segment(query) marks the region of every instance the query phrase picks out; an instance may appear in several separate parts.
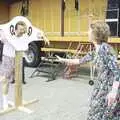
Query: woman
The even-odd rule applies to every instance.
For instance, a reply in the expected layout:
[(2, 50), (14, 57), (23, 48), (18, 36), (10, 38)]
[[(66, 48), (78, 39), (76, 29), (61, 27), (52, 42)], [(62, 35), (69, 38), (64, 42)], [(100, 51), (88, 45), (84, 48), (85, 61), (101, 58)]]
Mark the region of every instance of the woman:
[(94, 87), (92, 94), (90, 105), (90, 110), (89, 108), (88, 116), (87, 120), (119, 120), (120, 118), (120, 91), (118, 91), (120, 84), (120, 71), (117, 64), (117, 58), (115, 53), (112, 47), (108, 44), (107, 45), (108, 38), (110, 34), (110, 30), (108, 25), (104, 22), (99, 22), (101, 21), (93, 23), (90, 26), (89, 35), (89, 39), (95, 46), (95, 51), (93, 51), (89, 53), (81, 59), (67, 59), (61, 58), (58, 56), (56, 57), (60, 60), (58, 61), (65, 62), (71, 64), (81, 64), (92, 60), (93, 64), (94, 65), (95, 65), (97, 71), (97, 75)]

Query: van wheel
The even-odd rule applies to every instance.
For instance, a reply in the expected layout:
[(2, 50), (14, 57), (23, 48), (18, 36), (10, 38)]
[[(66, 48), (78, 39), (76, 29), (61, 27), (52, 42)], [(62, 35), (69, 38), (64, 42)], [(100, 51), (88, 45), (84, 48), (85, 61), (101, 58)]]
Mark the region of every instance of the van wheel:
[(35, 67), (39, 65), (37, 64), (39, 64), (41, 60), (40, 53), (40, 48), (38, 48), (36, 44), (33, 42), (29, 44), (29, 48), (27, 52), (25, 54), (25, 65), (29, 67)]

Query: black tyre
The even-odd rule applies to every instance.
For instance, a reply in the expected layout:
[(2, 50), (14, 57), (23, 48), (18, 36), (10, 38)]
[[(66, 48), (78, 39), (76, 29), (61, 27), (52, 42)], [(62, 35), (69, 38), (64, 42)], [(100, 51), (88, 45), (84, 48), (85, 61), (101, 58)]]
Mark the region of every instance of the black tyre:
[(40, 48), (38, 48), (37, 44), (33, 42), (29, 44), (29, 48), (25, 55), (25, 65), (29, 67), (35, 67), (39, 65), (37, 64), (39, 64), (41, 60), (40, 53)]

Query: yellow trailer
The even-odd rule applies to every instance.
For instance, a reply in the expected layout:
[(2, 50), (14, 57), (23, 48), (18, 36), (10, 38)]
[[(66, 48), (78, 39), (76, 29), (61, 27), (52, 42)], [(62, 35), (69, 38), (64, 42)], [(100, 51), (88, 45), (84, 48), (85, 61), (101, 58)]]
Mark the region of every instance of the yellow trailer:
[[(43, 43), (34, 43), (34, 47), (32, 48), (33, 52), (30, 57), (30, 60), (32, 60), (32, 65), (37, 59), (34, 58), (39, 57), (44, 54), (40, 51), (53, 52), (60, 52), (64, 51), (65, 52), (76, 53), (77, 45), (81, 43), (84, 50), (84, 51), (81, 52), (81, 56), (82, 55), (86, 54), (89, 50), (89, 46), (91, 45), (88, 40), (88, 37), (87, 32), (89, 28), (89, 25), (92, 20), (105, 20), (110, 26), (112, 35), (109, 40), (109, 43), (114, 46), (118, 54), (120, 51), (120, 40), (119, 36), (120, 32), (120, 25), (119, 27), (120, 19), (119, 15), (120, 13), (119, 11), (120, 7), (120, 2), (117, 0), (65, 0), (16, 0), (17, 1), (13, 0), (10, 1), (15, 1), (10, 3), (9, 6), (9, 19), (10, 19), (18, 15), (21, 15), (21, 9), (25, 6), (27, 7), (28, 13), (27, 17), (30, 19), (33, 24), (34, 25), (43, 30), (46, 34), (51, 43), (50, 46), (46, 46), (40, 45)], [(39, 53), (35, 54), (33, 54), (37, 51)], [(33, 50), (33, 48), (37, 49), (38, 50)], [(43, 48), (41, 49), (41, 47), (45, 47)]]

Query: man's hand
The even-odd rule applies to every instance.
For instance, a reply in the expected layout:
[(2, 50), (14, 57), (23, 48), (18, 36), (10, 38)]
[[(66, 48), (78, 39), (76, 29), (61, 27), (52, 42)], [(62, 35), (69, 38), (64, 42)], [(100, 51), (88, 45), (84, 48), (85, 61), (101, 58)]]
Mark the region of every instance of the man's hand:
[(46, 46), (47, 44), (49, 47), (50, 43), (46, 36), (44, 34), (43, 38)]
[(50, 43), (49, 40), (47, 41), (45, 41), (45, 45), (48, 45), (49, 47)]

